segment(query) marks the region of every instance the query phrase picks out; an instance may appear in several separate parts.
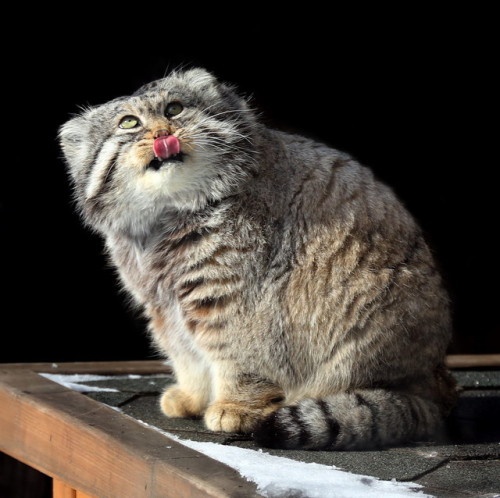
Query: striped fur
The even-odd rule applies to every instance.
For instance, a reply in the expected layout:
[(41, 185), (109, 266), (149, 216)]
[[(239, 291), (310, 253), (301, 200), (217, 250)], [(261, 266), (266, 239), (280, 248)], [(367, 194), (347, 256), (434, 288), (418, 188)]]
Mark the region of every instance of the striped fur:
[(261, 446), (290, 449), (295, 448), (321, 450), (350, 450), (371, 449), (398, 444), (404, 441), (423, 441), (434, 435), (441, 422), (442, 414), (438, 404), (418, 396), (381, 389), (367, 389), (332, 395), (319, 400), (305, 399), (296, 404), (281, 408), (262, 421), (255, 429), (255, 439)]
[[(61, 128), (60, 137), (77, 203), (84, 221), (104, 237), (109, 255), (124, 286), (150, 319), (150, 331), (159, 350), (171, 359), (178, 380), (160, 399), (164, 414), (175, 417), (202, 416), (211, 430), (253, 432), (260, 445), (314, 449), (352, 449), (391, 445), (430, 437), (453, 404), (455, 388), (442, 362), (450, 337), (449, 303), (432, 256), (416, 223), (391, 190), (351, 157), (312, 140), (266, 128), (234, 90), (200, 69), (174, 73), (142, 88), (134, 94), (82, 112)], [(160, 129), (178, 137), (183, 155), (152, 168), (154, 135)], [(138, 118), (140, 126), (121, 130), (119, 121), (129, 114)], [(180, 101), (184, 110), (176, 116), (164, 116), (166, 104)]]

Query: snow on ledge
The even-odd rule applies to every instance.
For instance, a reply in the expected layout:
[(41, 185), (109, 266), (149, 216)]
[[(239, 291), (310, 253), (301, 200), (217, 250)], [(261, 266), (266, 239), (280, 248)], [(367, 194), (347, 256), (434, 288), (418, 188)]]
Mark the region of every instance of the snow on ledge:
[(114, 376), (109, 376), (86, 374), (60, 374), (40, 373), (38, 374), (50, 380), (73, 390), (84, 393), (87, 392), (119, 392), (119, 390), (114, 388), (109, 388), (97, 386), (89, 386), (82, 383), (86, 382), (97, 381), (101, 380), (125, 378), (140, 378), (140, 375)]
[(396, 498), (434, 498), (420, 491), (421, 485), (413, 483), (399, 482), (394, 479), (390, 481), (384, 481), (372, 476), (360, 475), (338, 469), (337, 467), (314, 463), (308, 463), (269, 454), (261, 449), (255, 450), (208, 442), (201, 442), (183, 439), (138, 420), (139, 422), (188, 447), (235, 469), (246, 479), (256, 484), (258, 493), (267, 498)]

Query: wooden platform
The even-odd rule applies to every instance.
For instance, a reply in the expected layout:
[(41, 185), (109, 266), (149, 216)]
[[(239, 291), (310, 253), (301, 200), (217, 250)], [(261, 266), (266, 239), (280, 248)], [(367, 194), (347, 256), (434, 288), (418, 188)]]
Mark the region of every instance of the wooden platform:
[[(256, 485), (246, 480), (235, 470), (181, 444), (134, 418), (137, 414), (155, 424), (156, 388), (148, 392), (136, 387), (122, 387), (115, 392), (100, 392), (84, 394), (60, 385), (39, 374), (97, 374), (109, 376), (158, 376), (171, 373), (169, 367), (161, 362), (140, 362), (0, 365), (0, 451), (36, 469), (53, 479), (53, 494), (54, 498), (122, 497), (127, 498), (156, 497), (247, 497), (258, 496)], [(500, 494), (500, 440), (495, 433), (484, 439), (487, 424), (500, 415), (500, 411), (486, 414), (486, 419), (477, 419), (477, 413), (484, 411), (479, 404), (479, 411), (470, 412), (470, 403), (466, 400), (457, 419), (465, 421), (465, 430), (461, 429), (461, 440), (445, 442), (441, 447), (409, 448), (383, 452), (280, 452), (290, 457), (335, 465), (353, 472), (365, 473), (384, 478), (384, 465), (394, 467), (394, 462), (406, 459), (411, 467), (406, 474), (402, 471), (395, 477), (402, 480), (418, 479), (428, 492), (436, 496), (474, 496), (474, 490), (491, 494), (497, 483)], [(490, 394), (490, 398), (469, 398), (476, 400), (500, 400), (500, 382), (488, 380), (481, 372), (494, 372), (493, 379), (500, 379), (500, 357), (496, 355), (448, 357), (448, 362), (471, 393)], [(173, 434), (190, 432), (199, 439), (217, 441), (228, 436), (202, 431), (202, 422), (196, 421), (182, 424), (162, 417), (160, 425)], [(467, 491), (462, 483), (455, 483), (465, 494), (449, 495), (454, 486), (443, 487), (452, 474), (451, 465), (457, 462), (461, 473), (465, 476), (464, 461), (469, 472), (479, 472), (478, 481)], [(244, 440), (232, 444), (250, 447), (254, 444)], [(122, 380), (124, 386), (133, 381)], [(112, 407), (124, 406), (122, 411)], [(492, 478), (498, 472), (497, 482)]]
[(166, 445), (165, 437), (105, 405), (44, 378), (37, 372), (112, 374), (139, 374), (170, 371), (161, 362), (124, 362), (116, 363), (60, 364), (5, 365), (0, 367), (0, 450), (53, 478), (55, 498), (84, 498), (89, 496), (134, 498), (147, 497), (248, 497), (257, 496), (254, 485), (243, 479), (235, 470), (171, 440)]

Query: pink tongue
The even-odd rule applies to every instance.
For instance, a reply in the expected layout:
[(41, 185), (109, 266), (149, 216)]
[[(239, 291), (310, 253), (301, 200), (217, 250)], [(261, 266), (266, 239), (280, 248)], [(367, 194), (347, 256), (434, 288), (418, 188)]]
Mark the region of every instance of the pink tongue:
[(180, 143), (176, 136), (170, 135), (166, 135), (155, 139), (153, 146), (155, 156), (161, 159), (168, 159), (170, 156), (178, 154), (180, 151)]

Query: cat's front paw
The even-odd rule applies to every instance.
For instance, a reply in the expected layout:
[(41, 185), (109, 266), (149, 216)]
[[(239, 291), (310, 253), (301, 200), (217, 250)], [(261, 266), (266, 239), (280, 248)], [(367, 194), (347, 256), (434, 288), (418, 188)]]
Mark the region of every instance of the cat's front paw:
[(199, 397), (194, 394), (188, 393), (178, 386), (171, 386), (165, 390), (160, 399), (160, 406), (164, 414), (172, 418), (183, 418), (199, 416), (203, 414), (205, 407), (204, 401)]
[(206, 427), (212, 431), (235, 432), (239, 432), (246, 433), (251, 432), (260, 421), (271, 412), (278, 408), (278, 405), (267, 406), (260, 408), (250, 407), (244, 404), (231, 402), (216, 402), (208, 407), (205, 413), (204, 419)]

